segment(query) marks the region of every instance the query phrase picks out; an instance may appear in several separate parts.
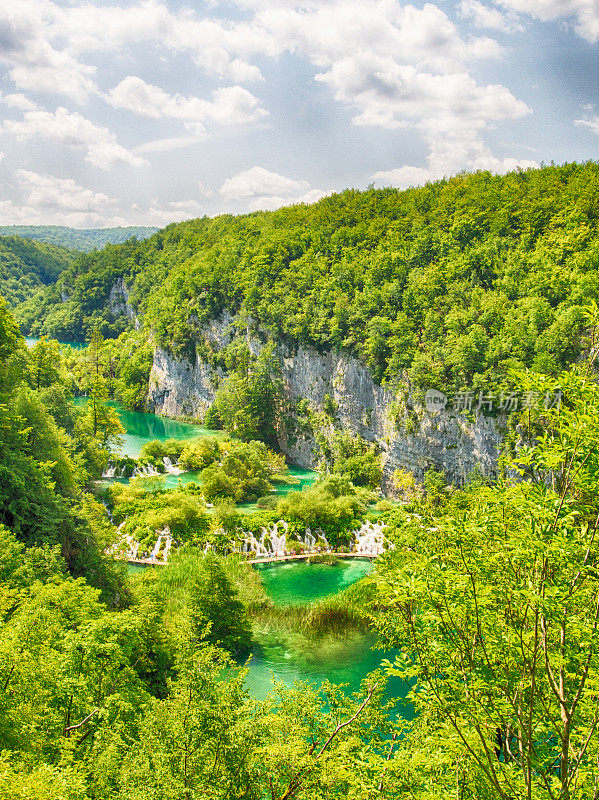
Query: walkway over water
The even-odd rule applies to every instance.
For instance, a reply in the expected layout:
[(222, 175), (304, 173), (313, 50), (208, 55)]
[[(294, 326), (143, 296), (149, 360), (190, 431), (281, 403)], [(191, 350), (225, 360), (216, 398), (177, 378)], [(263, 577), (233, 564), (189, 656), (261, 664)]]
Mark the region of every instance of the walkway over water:
[[(322, 552), (313, 551), (299, 554), (287, 554), (263, 556), (250, 559), (247, 559), (247, 563), (253, 564), (282, 563), (297, 560), (303, 560), (318, 556), (329, 556), (344, 559), (346, 558), (373, 559), (377, 558), (380, 553), (364, 552), (338, 552), (334, 551)], [(130, 558), (126, 560), (129, 564), (144, 565), (153, 565), (166, 566), (168, 562), (151, 558), (141, 559), (134, 559)]]
[(379, 553), (371, 553), (353, 552), (349, 553), (332, 551), (326, 552), (316, 552), (297, 554), (288, 554), (264, 556), (246, 560), (248, 563), (255, 564), (272, 563), (306, 559), (317, 556), (329, 556), (339, 558), (347, 558), (374, 559), (378, 557)]

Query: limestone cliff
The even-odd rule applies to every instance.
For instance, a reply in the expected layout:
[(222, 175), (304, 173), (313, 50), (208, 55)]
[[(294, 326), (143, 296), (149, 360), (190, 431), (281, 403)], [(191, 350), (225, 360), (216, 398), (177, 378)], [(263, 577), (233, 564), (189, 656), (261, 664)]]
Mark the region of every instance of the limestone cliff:
[[(409, 469), (419, 481), (430, 466), (442, 469), (453, 483), (458, 484), (477, 466), (483, 474), (490, 475), (495, 471), (501, 438), (499, 427), (493, 419), (478, 416), (472, 421), (464, 415), (443, 411), (430, 415), (420, 406), (408, 411), (399, 392), (375, 383), (367, 367), (349, 355), (333, 351), (323, 355), (303, 345), (293, 349), (279, 343), (285, 388), (292, 412), (292, 429), (281, 434), (280, 447), (292, 461), (306, 467), (318, 466), (319, 448), (309, 418), (311, 414), (319, 415), (319, 429), (326, 434), (338, 429), (351, 432), (379, 446), (382, 456), (386, 485), (397, 468)], [(214, 370), (197, 356), (195, 362), (176, 358), (157, 346), (149, 386), (149, 407), (157, 413), (172, 417), (193, 416), (201, 419), (214, 399), (218, 383), (224, 376), (221, 370)], [(203, 331), (214, 350), (226, 346), (234, 334), (235, 320), (226, 315)], [(263, 339), (247, 333), (248, 344), (255, 353), (263, 346)], [(306, 403), (297, 407), (303, 399)]]

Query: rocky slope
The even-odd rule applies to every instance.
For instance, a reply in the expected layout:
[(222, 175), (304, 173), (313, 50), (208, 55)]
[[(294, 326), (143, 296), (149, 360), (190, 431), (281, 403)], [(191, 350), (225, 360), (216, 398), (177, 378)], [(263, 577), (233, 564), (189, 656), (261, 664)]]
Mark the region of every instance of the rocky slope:
[[(338, 429), (356, 434), (380, 447), (384, 468), (384, 485), (389, 487), (391, 474), (398, 468), (409, 470), (419, 481), (430, 467), (444, 470), (449, 480), (458, 486), (476, 467), (485, 475), (494, 474), (502, 435), (495, 419), (478, 416), (474, 419), (445, 410), (429, 415), (423, 408), (408, 411), (397, 392), (375, 383), (368, 369), (354, 358), (334, 350), (323, 355), (303, 345), (293, 350), (279, 343), (285, 388), (292, 410), (303, 400), (307, 402), (309, 413), (319, 415), (320, 429), (326, 434)], [(173, 417), (191, 416), (202, 418), (215, 397), (218, 381), (225, 375), (197, 357), (195, 362), (175, 358), (164, 350), (156, 347), (149, 385), (149, 406), (154, 412)], [(319, 458), (314, 430), (306, 421), (305, 412), (292, 412), (293, 432), (281, 433), (280, 447), (291, 460), (305, 467), (317, 467)], [(216, 350), (226, 346), (235, 335), (236, 321), (227, 314), (204, 330), (206, 338)], [(248, 345), (256, 354), (264, 343), (256, 337), (247, 334)]]

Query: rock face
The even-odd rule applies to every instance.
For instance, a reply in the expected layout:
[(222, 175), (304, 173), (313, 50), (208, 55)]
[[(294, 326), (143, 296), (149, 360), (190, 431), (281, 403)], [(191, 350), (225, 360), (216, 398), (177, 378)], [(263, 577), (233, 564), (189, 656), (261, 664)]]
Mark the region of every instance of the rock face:
[[(421, 480), (426, 470), (432, 467), (443, 470), (451, 482), (458, 485), (477, 467), (485, 476), (495, 473), (501, 440), (500, 428), (493, 419), (477, 416), (473, 422), (464, 415), (443, 411), (430, 415), (422, 408), (407, 412), (393, 390), (375, 383), (367, 367), (348, 354), (332, 351), (323, 355), (301, 345), (295, 350), (279, 345), (285, 388), (292, 409), (300, 401), (305, 400), (310, 411), (320, 415), (321, 429), (326, 435), (336, 429), (352, 433), (378, 445), (381, 451), (384, 470), (384, 486), (390, 489), (390, 477), (396, 469), (405, 469)], [(156, 347), (150, 379), (149, 407), (157, 413), (173, 417), (190, 416), (202, 418), (215, 397), (218, 381), (225, 376), (197, 358), (195, 363), (178, 359)], [(306, 467), (317, 466), (319, 458), (315, 436), (299, 413), (291, 414), (296, 423), (295, 431), (281, 434), (280, 447), (292, 461)], [(205, 330), (206, 337), (216, 349), (227, 345), (233, 334), (234, 320), (228, 315)], [(252, 351), (256, 353), (264, 346), (260, 339), (247, 335), (247, 341)]]
[(148, 406), (156, 413), (175, 418), (188, 417), (203, 418), (208, 408), (214, 399), (216, 391), (215, 374), (208, 365), (197, 359), (195, 364), (185, 360), (178, 360), (157, 346), (154, 351), (153, 364), (150, 376)]
[(108, 302), (108, 307), (113, 318), (120, 316), (125, 316), (134, 323), (135, 329), (139, 329), (140, 324), (134, 310), (129, 302), (129, 292), (122, 278), (119, 278), (117, 282), (110, 291)]

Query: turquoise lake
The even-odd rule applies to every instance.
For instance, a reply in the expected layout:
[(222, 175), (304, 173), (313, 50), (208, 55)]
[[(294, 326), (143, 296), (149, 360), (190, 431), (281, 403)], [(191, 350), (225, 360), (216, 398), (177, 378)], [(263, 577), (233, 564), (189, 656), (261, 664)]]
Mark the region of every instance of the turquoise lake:
[[(282, 632), (255, 625), (254, 634), (255, 642), (251, 652), (247, 684), (254, 697), (264, 698), (272, 688), (272, 680), (280, 681), (290, 688), (296, 681), (306, 681), (319, 687), (326, 680), (339, 684), (345, 684), (348, 692), (360, 691), (360, 685), (368, 673), (379, 668), (384, 659), (394, 660), (394, 651), (388, 652), (372, 648), (375, 643), (375, 634), (354, 632), (318, 637)], [(303, 604), (331, 595), (345, 588), (368, 573), (373, 566), (369, 560), (349, 559), (336, 566), (310, 565), (305, 562), (297, 562), (257, 566), (267, 593), (276, 605)], [(408, 688), (401, 680), (392, 677), (388, 684), (387, 695), (389, 699), (404, 699)], [(413, 710), (402, 703), (398, 709), (402, 717), (411, 718)]]

